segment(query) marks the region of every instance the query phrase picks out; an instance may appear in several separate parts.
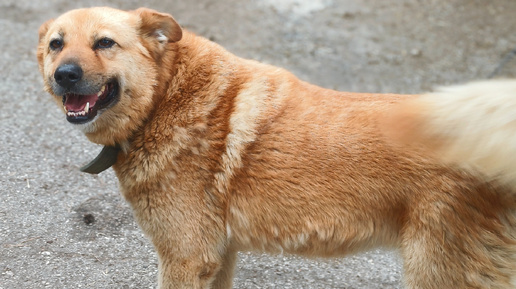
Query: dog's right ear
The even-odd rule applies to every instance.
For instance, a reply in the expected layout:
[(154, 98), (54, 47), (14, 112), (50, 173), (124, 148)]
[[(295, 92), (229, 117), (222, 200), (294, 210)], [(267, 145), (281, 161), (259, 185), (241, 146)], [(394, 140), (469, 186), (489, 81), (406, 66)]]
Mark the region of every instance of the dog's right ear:
[(48, 31), (50, 26), (54, 21), (54, 19), (50, 19), (41, 25), (38, 31), (39, 37), (38, 43), (37, 54), (38, 65), (41, 72), (42, 72), (43, 64), (43, 60), (44, 52), (46, 48), (47, 43), (42, 43)]
[(172, 43), (181, 40), (182, 36), (182, 29), (172, 16), (168, 14), (162, 13), (146, 8), (140, 8), (131, 12), (139, 16), (141, 20), (140, 27), (140, 34), (148, 43), (152, 44), (153, 48), (151, 52), (155, 54), (155, 56), (160, 55), (164, 50), (167, 43)]
[(50, 19), (41, 25), (38, 31), (39, 35), (39, 42), (43, 41), (42, 40), (45, 36), (48, 31), (48, 30), (50, 26), (54, 21), (54, 19)]

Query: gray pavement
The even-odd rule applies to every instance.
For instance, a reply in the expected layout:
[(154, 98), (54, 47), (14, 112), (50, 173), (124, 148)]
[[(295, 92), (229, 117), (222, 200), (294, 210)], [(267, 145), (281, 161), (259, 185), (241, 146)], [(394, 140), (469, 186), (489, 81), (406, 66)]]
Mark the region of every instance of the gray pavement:
[[(440, 85), (484, 78), (494, 70), (504, 55), (516, 47), (516, 0), (433, 0), (425, 1), (403, 0), (198, 0), (194, 1), (122, 0), (35, 1), (21, 0), (0, 0), (0, 289), (15, 288), (156, 288), (157, 261), (152, 247), (135, 224), (130, 210), (118, 192), (116, 180), (112, 171), (93, 176), (80, 173), (77, 168), (89, 160), (100, 150), (66, 122), (58, 108), (42, 90), (42, 84), (35, 60), (38, 26), (46, 20), (72, 8), (104, 5), (127, 9), (145, 6), (173, 14), (182, 26), (219, 43), (238, 55), (288, 68), (303, 79), (327, 87), (342, 90), (372, 92), (419, 93)], [(240, 255), (234, 288), (401, 288), (401, 263), (395, 252), (376, 251), (334, 260), (310, 260), (289, 256), (270, 256), (246, 253)], [(507, 63), (500, 71), (499, 77), (514, 77), (516, 73), (516, 60)]]

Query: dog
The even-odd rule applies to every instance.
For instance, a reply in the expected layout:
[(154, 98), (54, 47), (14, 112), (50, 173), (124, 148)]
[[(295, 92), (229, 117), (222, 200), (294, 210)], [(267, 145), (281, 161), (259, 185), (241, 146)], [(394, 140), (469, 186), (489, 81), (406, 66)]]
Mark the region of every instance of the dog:
[[(513, 188), (479, 171), (444, 162), (422, 149), (413, 149), (403, 144), (414, 132), (400, 116), (408, 114), (403, 105), (420, 97), (407, 95), (352, 93), (324, 89), (300, 80), (284, 69), (234, 56), (218, 45), (181, 28), (171, 15), (144, 8), (128, 11), (98, 7), (70, 11), (40, 26), (37, 58), (45, 89), (62, 108), (67, 120), (81, 130), (90, 141), (106, 146), (99, 156), (82, 170), (95, 174), (112, 166), (119, 180), (121, 192), (133, 209), (136, 221), (153, 243), (159, 259), (158, 288), (230, 288), (238, 251), (259, 251), (294, 254), (310, 257), (337, 257), (378, 247), (397, 248), (404, 261), (404, 285), (409, 288), (514, 288), (516, 284), (516, 244)], [(404, 133), (388, 133), (404, 127)]]

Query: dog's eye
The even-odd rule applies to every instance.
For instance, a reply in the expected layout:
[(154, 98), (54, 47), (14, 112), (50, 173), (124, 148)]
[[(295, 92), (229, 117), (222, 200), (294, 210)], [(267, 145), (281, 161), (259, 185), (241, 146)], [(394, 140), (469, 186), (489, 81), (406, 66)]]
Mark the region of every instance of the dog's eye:
[(55, 39), (53, 40), (49, 43), (49, 45), (50, 49), (55, 50), (61, 49), (63, 46), (63, 41), (59, 39)]
[(115, 43), (112, 39), (106, 38), (102, 38), (96, 42), (95, 47), (96, 48), (104, 49), (112, 47)]

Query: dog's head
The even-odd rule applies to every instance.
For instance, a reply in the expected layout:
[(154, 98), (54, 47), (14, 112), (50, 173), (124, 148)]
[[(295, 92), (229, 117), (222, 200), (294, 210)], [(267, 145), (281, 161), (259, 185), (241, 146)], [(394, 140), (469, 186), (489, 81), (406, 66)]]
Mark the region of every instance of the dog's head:
[(68, 121), (79, 126), (92, 141), (103, 144), (112, 145), (127, 138), (132, 130), (141, 125), (152, 107), (153, 96), (158, 85), (159, 77), (158, 70), (166, 53), (171, 52), (170, 43), (179, 41), (182, 36), (182, 29), (171, 16), (143, 8), (129, 12), (104, 7), (73, 10), (66, 13), (54, 20), (49, 20), (40, 27), (37, 57), (40, 71), (43, 75), (45, 88), (63, 108)]

